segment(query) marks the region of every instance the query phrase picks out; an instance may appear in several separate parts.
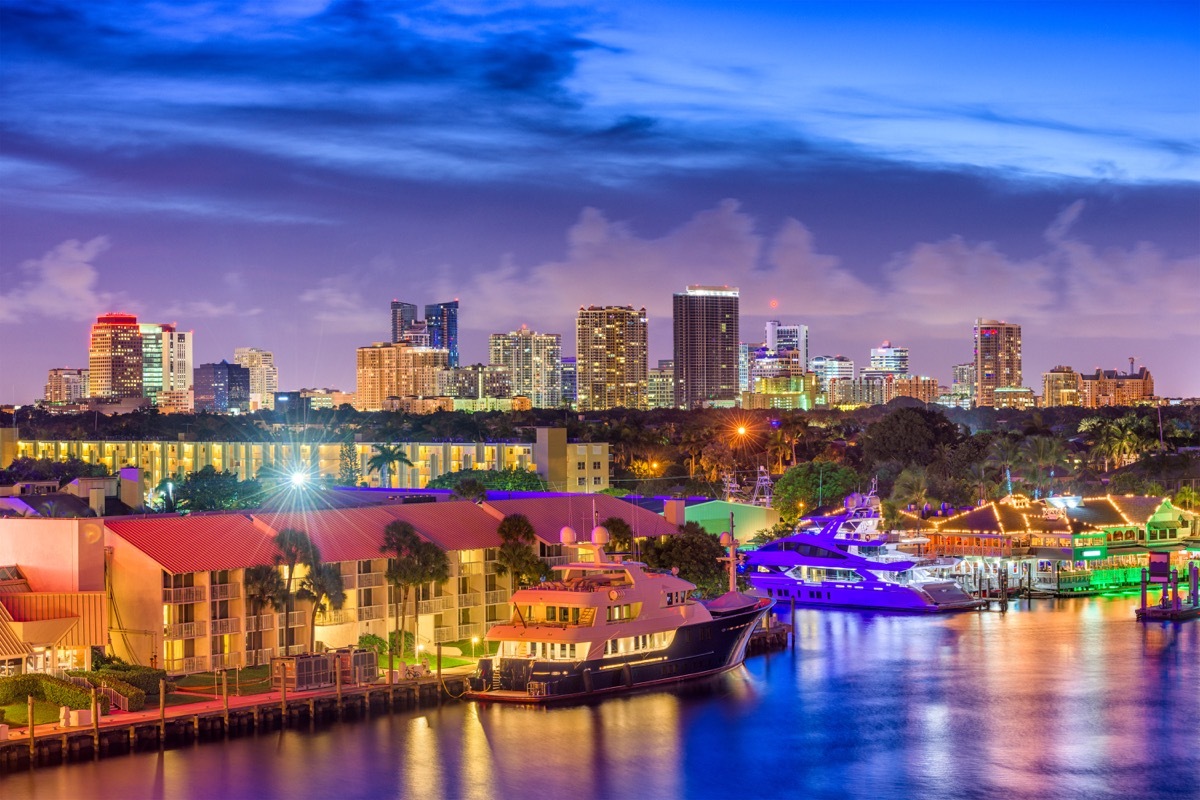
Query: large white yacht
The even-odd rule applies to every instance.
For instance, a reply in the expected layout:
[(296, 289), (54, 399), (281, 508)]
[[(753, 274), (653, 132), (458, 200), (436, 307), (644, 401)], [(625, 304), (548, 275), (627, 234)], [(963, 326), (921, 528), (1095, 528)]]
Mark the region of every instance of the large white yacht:
[(756, 625), (774, 602), (732, 591), (706, 604), (691, 597), (696, 586), (669, 572), (649, 569), (641, 562), (612, 560), (604, 550), (610, 534), (602, 527), (595, 528), (590, 542), (577, 543), (573, 529), (562, 529), (562, 544), (579, 549), (578, 562), (556, 567), (556, 578), (513, 593), (510, 622), (492, 627), (486, 638), (498, 644), (496, 656), (481, 661), (468, 693), (471, 699), (532, 703), (574, 699), (716, 674), (740, 665), (744, 659), (746, 644)]

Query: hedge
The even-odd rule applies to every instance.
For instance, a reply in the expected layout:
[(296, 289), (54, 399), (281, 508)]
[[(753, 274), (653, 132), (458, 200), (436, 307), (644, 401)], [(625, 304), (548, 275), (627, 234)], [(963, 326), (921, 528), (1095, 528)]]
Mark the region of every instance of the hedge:
[(133, 665), (113, 664), (96, 670), (93, 674), (110, 677), (140, 689), (147, 697), (157, 697), (159, 689), (159, 681), (168, 678), (165, 670)]
[[(89, 709), (91, 705), (91, 694), (89, 690), (49, 675), (33, 673), (0, 678), (0, 705), (7, 705), (24, 701), (30, 696), (60, 706), (67, 706), (73, 709)], [(97, 698), (101, 708), (101, 714), (108, 713), (109, 699), (99, 694)]]
[(109, 688), (128, 699), (128, 710), (132, 712), (145, 710), (146, 693), (141, 689), (108, 674), (92, 673), (77, 670), (68, 672), (68, 675), (82, 677), (94, 685)]

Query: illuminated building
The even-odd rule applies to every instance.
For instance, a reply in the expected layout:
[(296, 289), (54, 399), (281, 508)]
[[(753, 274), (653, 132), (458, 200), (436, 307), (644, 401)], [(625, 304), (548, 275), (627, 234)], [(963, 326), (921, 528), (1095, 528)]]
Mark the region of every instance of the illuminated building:
[(44, 393), (45, 403), (56, 405), (76, 404), (88, 395), (88, 370), (73, 368), (54, 368), (49, 370)]
[(739, 292), (737, 288), (726, 286), (688, 286), (685, 292), (673, 294), (674, 361), (675, 365), (675, 406), (684, 409), (708, 406), (732, 406), (736, 404), (740, 387), (738, 371), (739, 357)]
[(159, 405), (158, 395), (166, 391), (185, 392), (192, 387), (193, 373), (193, 331), (178, 331), (174, 325), (158, 323), (140, 323), (139, 328), (142, 340), (142, 361), (143, 395), (155, 405)]
[(658, 361), (658, 366), (648, 370), (647, 387), (647, 405), (649, 409), (661, 409), (674, 408), (674, 362), (670, 359), (663, 359)]
[(748, 409), (811, 410), (816, 406), (818, 396), (820, 392), (818, 375), (800, 372), (796, 374), (756, 378), (753, 391), (743, 392), (741, 398), (741, 408)]
[(810, 359), (808, 363), (808, 371), (816, 374), (820, 381), (822, 391), (827, 391), (830, 379), (853, 379), (855, 375), (854, 361), (841, 355), (836, 356), (817, 356)]
[(143, 371), (142, 338), (136, 316), (122, 313), (110, 313), (99, 316), (91, 331), (89, 351), (89, 373), (88, 396), (96, 398), (139, 398), (143, 396)]
[(539, 333), (522, 326), (518, 331), (492, 334), (489, 338), (489, 361), (492, 366), (506, 367), (511, 377), (513, 395), (528, 397), (535, 408), (558, 408), (561, 404), (562, 376), (561, 335)]
[(884, 340), (880, 347), (871, 349), (870, 353), (869, 370), (878, 373), (888, 373), (896, 375), (909, 375), (909, 348), (893, 347), (890, 341)]
[(1081, 382), (1082, 405), (1088, 408), (1096, 408), (1116, 406), (1130, 406), (1154, 400), (1154, 385), (1152, 376), (1145, 366), (1140, 367), (1137, 372), (1133, 372), (1131, 363), (1131, 373), (1121, 373), (1114, 370), (1097, 369), (1094, 374), (1083, 374)]
[(630, 306), (580, 307), (577, 315), (576, 406), (581, 411), (594, 411), (612, 408), (645, 409), (647, 405), (647, 321), (645, 308), (637, 310)]
[(1027, 410), (1036, 407), (1036, 397), (1032, 389), (1019, 386), (1001, 386), (993, 389), (993, 399), (991, 405), (999, 409)]
[(883, 405), (893, 398), (892, 390), (893, 376), (885, 376), (849, 378), (832, 377), (828, 379), (825, 392), (827, 406), (838, 406)]
[(905, 375), (897, 375), (891, 381), (891, 399), (898, 397), (911, 397), (926, 403), (936, 403), (941, 395), (941, 388), (936, 378)]
[(1082, 378), (1078, 373), (1068, 366), (1057, 366), (1043, 374), (1043, 385), (1042, 406), (1047, 407), (1080, 406), (1082, 400), (1081, 396)]
[(250, 402), (250, 377), (248, 369), (237, 364), (231, 364), (223, 360), (218, 363), (203, 364), (195, 368), (193, 381), (194, 407), (196, 411), (207, 411), (217, 413), (241, 413), (249, 410)]
[(449, 367), (459, 367), (459, 349), (458, 326), (459, 300), (457, 300), (434, 304), (426, 304), (425, 309), (425, 321), (430, 338), (429, 346), (435, 349), (442, 349), (448, 352)]
[(768, 320), (765, 327), (766, 337), (764, 344), (767, 349), (775, 352), (790, 351), (799, 353), (799, 360), (802, 365), (808, 365), (808, 326), (802, 325), (783, 325), (779, 320)]
[(158, 393), (156, 400), (156, 407), (160, 413), (165, 414), (181, 413), (189, 414), (194, 412), (194, 390), (190, 388), (186, 390), (165, 390)]
[(278, 373), (272, 352), (252, 347), (235, 348), (235, 362), (249, 370), (250, 382), (250, 402), (252, 411), (261, 408), (274, 409), (274, 395), (278, 390)]
[(798, 376), (805, 374), (805, 363), (799, 350), (787, 350), (778, 352), (767, 349), (754, 353), (749, 365), (748, 385), (750, 391), (759, 391), (758, 386), (761, 380), (769, 378)]
[(576, 357), (562, 357), (562, 402), (565, 407), (576, 408), (578, 389), (578, 380), (577, 361)]
[(385, 409), (388, 398), (415, 397), (437, 397), (439, 373), (448, 368), (448, 351), (441, 349), (415, 347), (402, 343), (377, 343), (356, 349), (356, 388), (354, 406), (358, 411), (377, 411)]
[(975, 400), (977, 406), (996, 406), (995, 390), (999, 388), (1022, 387), (1022, 377), (1021, 326), (993, 320), (977, 319), (974, 328), (975, 377), (976, 381)]
[(438, 377), (438, 394), (454, 398), (469, 399), (494, 398), (512, 398), (512, 379), (506, 367), (476, 364), (467, 366), (443, 370)]
[(417, 308), (416, 304), (393, 300), (391, 304), (391, 343), (398, 343), (403, 341), (403, 336), (417, 319)]

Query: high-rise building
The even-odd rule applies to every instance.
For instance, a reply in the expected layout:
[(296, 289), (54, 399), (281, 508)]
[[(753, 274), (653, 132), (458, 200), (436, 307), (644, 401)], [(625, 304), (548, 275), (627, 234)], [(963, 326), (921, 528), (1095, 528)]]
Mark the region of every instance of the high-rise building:
[(386, 407), (388, 398), (419, 397), (433, 397), (439, 395), (439, 374), (448, 368), (448, 351), (441, 349), (411, 346), (405, 343), (381, 343), (357, 349), (355, 408), (361, 411), (379, 411)]
[(894, 347), (890, 341), (884, 340), (879, 348), (871, 348), (869, 371), (897, 375), (909, 375), (909, 348)]
[(960, 396), (965, 396), (973, 400), (975, 391), (975, 363), (967, 363), (952, 365), (952, 382), (951, 393)]
[(477, 364), (445, 369), (438, 375), (438, 395), (459, 399), (512, 398), (512, 381), (507, 369), (503, 367)]
[(816, 373), (820, 380), (821, 391), (828, 391), (830, 379), (853, 379), (855, 375), (854, 361), (841, 355), (831, 356), (824, 355), (811, 358), (808, 363), (808, 371)]
[(647, 392), (647, 408), (652, 409), (665, 409), (674, 408), (674, 361), (670, 359), (662, 359), (657, 362), (657, 367), (648, 369)]
[(260, 409), (274, 409), (275, 394), (278, 390), (278, 371), (274, 363), (273, 352), (253, 347), (240, 347), (235, 349), (235, 362), (249, 370), (250, 380), (250, 406), (252, 410)]
[(391, 323), (392, 329), (391, 342), (396, 343), (403, 341), (403, 336), (417, 319), (417, 308), (416, 304), (393, 300), (391, 304)]
[(429, 346), (433, 348), (447, 350), (449, 355), (449, 365), (456, 368), (459, 364), (458, 315), (460, 301), (456, 300), (435, 304), (426, 304), (425, 309), (425, 320), (430, 337)]
[(685, 292), (673, 294), (674, 359), (675, 363), (675, 405), (687, 409), (705, 406), (734, 406), (739, 398), (739, 289), (727, 286), (688, 286)]
[(540, 334), (522, 325), (521, 329), (507, 333), (492, 334), (489, 338), (489, 363), (494, 366), (507, 367), (511, 376), (514, 396), (528, 397), (534, 407), (547, 408), (558, 408), (561, 404), (562, 377), (561, 334)]
[(79, 402), (88, 396), (88, 370), (75, 368), (54, 368), (49, 370), (44, 395), (45, 403), (56, 405), (73, 404)]
[(143, 395), (155, 405), (159, 404), (158, 395), (164, 392), (185, 392), (192, 387), (193, 375), (192, 349), (192, 331), (178, 331), (173, 324), (153, 323), (140, 323), (139, 328), (142, 339), (142, 357)]
[(241, 413), (249, 410), (250, 390), (250, 371), (245, 367), (222, 360), (218, 363), (201, 364), (194, 369), (193, 386), (193, 406), (196, 411), (206, 411), (216, 413)]
[(142, 353), (142, 339), (136, 315), (122, 313), (101, 314), (92, 328), (89, 349), (89, 376), (88, 393), (91, 398), (137, 398), (143, 396)]
[(995, 393), (996, 388), (1018, 388), (1022, 386), (1021, 326), (993, 320), (977, 319), (974, 328), (975, 377), (976, 381), (975, 401), (977, 406), (996, 406)]
[(562, 393), (561, 400), (563, 405), (570, 408), (575, 408), (578, 396), (578, 374), (576, 357), (563, 356), (562, 361)]
[(614, 408), (645, 409), (647, 405), (647, 320), (645, 307), (636, 311), (632, 306), (591, 306), (579, 309), (577, 317), (577, 408), (582, 411), (594, 411)]
[(1043, 388), (1042, 403), (1043, 407), (1081, 406), (1082, 376), (1070, 367), (1060, 365), (1043, 374)]
[(788, 351), (797, 351), (800, 355), (801, 364), (808, 364), (808, 326), (802, 325), (783, 325), (779, 320), (768, 320), (766, 324), (766, 338), (764, 343), (767, 349), (777, 352)]
[(1081, 382), (1081, 404), (1088, 408), (1095, 408), (1117, 406), (1131, 406), (1154, 399), (1154, 384), (1152, 376), (1144, 365), (1134, 372), (1131, 358), (1130, 372), (1126, 373), (1110, 370), (1097, 369), (1094, 373), (1083, 374)]

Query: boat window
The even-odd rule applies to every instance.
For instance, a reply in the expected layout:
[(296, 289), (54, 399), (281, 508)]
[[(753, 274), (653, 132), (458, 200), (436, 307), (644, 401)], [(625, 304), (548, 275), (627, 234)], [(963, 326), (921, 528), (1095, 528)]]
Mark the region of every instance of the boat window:
[(553, 606), (546, 606), (546, 616), (545, 618), (547, 622), (551, 622), (556, 621), (556, 608)]

